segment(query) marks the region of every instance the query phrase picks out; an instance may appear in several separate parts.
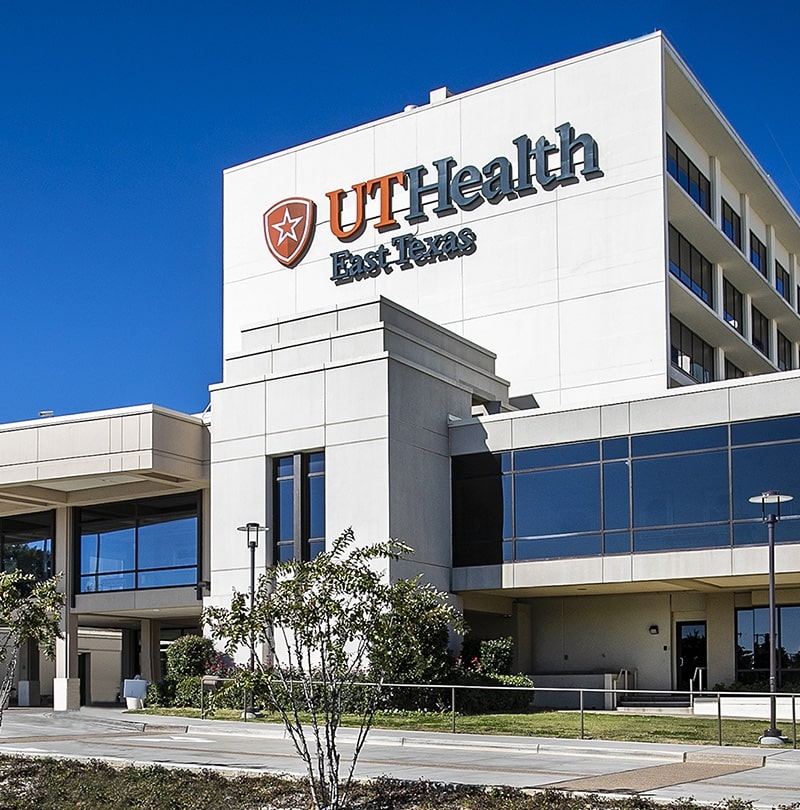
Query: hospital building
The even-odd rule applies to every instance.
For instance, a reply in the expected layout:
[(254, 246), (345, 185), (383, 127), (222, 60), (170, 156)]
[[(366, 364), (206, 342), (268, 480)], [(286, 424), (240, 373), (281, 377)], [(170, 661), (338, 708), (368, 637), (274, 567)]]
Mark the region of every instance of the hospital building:
[(670, 43), (657, 32), (459, 94), (438, 87), (421, 105), (224, 171), (222, 379), (210, 384), (210, 406), (197, 416), (149, 405), (0, 425), (0, 538), (3, 567), (64, 574), (64, 631), (54, 664), (29, 647), (23, 651), (17, 696), (22, 705), (52, 700), (56, 709), (114, 700), (124, 677), (160, 678), (162, 649), (181, 634), (200, 631), (201, 610), (249, 587), (250, 554), (241, 525), (259, 523), (258, 572), (277, 560), (312, 557), (350, 525), (363, 543), (395, 537), (416, 550), (412, 558), (389, 564), (392, 578), (418, 575), (454, 596), (475, 638), (514, 636), (516, 667), (540, 686), (603, 686), (626, 672), (641, 690), (765, 681), (768, 668), (768, 534), (752, 497), (770, 489), (793, 495), (775, 528), (780, 684), (800, 682), (800, 219)]

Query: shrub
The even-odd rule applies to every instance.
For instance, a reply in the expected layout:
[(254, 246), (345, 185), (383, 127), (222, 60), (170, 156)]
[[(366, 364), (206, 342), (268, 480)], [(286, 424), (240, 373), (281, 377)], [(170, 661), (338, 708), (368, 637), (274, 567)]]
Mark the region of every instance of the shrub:
[(510, 675), (513, 657), (513, 639), (510, 635), (500, 638), (480, 641), (479, 654), (479, 659), (482, 669), (486, 672), (501, 675)]
[(174, 697), (172, 705), (179, 707), (189, 707), (200, 708), (200, 695), (202, 676), (198, 675), (191, 675), (183, 678), (176, 683)]
[(465, 686), (508, 687), (521, 687), (520, 691), (477, 689), (457, 690), (456, 699), (456, 708), (459, 713), (466, 714), (515, 712), (525, 712), (533, 701), (533, 693), (529, 690), (534, 684), (526, 675), (504, 675), (487, 673), (474, 669), (454, 669), (454, 683)]
[(203, 675), (216, 658), (212, 640), (201, 636), (192, 635), (178, 637), (167, 649), (166, 677), (177, 681), (188, 676), (196, 676)]

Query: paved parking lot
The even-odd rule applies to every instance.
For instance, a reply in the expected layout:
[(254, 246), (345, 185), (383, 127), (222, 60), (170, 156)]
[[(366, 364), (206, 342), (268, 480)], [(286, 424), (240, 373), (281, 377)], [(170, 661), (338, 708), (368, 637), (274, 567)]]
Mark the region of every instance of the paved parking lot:
[[(664, 800), (690, 796), (703, 803), (715, 803), (734, 796), (751, 802), (760, 809), (800, 803), (800, 750), (701, 746), (389, 731), (373, 730), (358, 763), (357, 775), (363, 778), (386, 776), (395, 778), (536, 788), (553, 787), (576, 791), (636, 794)], [(267, 771), (301, 775), (301, 764), (281, 726), (128, 715), (118, 709), (92, 709), (56, 714), (44, 709), (10, 709), (5, 713), (0, 734), (0, 753), (96, 758), (129, 763), (158, 763), (166, 766), (205, 767), (258, 772)], [(345, 729), (341, 733), (343, 759), (351, 754), (353, 733)]]

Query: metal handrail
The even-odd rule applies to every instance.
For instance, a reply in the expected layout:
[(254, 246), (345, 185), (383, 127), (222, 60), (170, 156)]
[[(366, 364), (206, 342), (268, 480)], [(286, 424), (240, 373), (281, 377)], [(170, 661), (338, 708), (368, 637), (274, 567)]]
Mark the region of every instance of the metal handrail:
[(695, 682), (697, 682), (698, 686), (697, 692), (700, 693), (704, 691), (703, 680), (705, 669), (706, 668), (697, 666), (689, 682), (689, 696), (690, 706), (694, 707), (695, 691)]

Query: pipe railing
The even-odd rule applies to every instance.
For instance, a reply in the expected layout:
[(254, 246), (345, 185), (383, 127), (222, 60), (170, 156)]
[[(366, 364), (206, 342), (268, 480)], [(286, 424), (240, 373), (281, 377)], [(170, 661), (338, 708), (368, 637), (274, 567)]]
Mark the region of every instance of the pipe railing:
[[(614, 713), (586, 706), (586, 695), (600, 696), (600, 703), (609, 692), (616, 693), (616, 684), (611, 688), (488, 686), (480, 686), (453, 684), (421, 684), (381, 683), (361, 681), (353, 683), (354, 688), (361, 686), (400, 689), (423, 689), (429, 691), (440, 691), (444, 693), (440, 704), (443, 712), (448, 703), (452, 732), (456, 734), (457, 694), (472, 691), (495, 693), (504, 692), (531, 693), (530, 707), (534, 704), (536, 694), (554, 694), (572, 696), (579, 714), (579, 730), (581, 739), (585, 739), (585, 717), (587, 713), (613, 715)], [(723, 746), (723, 698), (748, 699), (754, 701), (768, 699), (771, 693), (753, 692), (697, 691), (691, 690), (675, 690), (625, 689), (627, 696), (644, 695), (651, 699), (658, 696), (671, 697), (685, 695), (692, 709), (696, 699), (701, 696), (716, 701), (717, 743)], [(223, 682), (234, 682), (236, 678), (224, 678), (213, 676), (204, 676), (201, 681), (200, 700), (201, 717), (205, 718), (207, 710), (204, 697), (207, 690), (215, 691)], [(796, 693), (776, 693), (776, 698), (790, 701), (791, 717), (792, 741), (793, 748), (797, 750), (797, 702), (800, 695)], [(726, 718), (730, 720), (762, 720), (762, 717), (738, 715)], [(245, 696), (242, 717), (247, 722), (247, 697)], [(546, 702), (539, 707), (545, 709), (555, 707), (547, 707)], [(526, 714), (526, 712), (508, 712), (512, 714)]]

